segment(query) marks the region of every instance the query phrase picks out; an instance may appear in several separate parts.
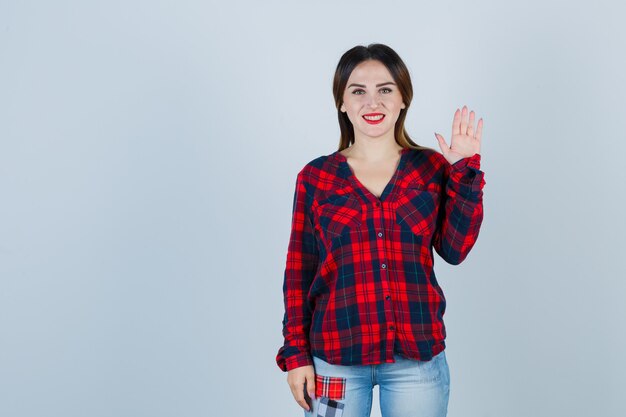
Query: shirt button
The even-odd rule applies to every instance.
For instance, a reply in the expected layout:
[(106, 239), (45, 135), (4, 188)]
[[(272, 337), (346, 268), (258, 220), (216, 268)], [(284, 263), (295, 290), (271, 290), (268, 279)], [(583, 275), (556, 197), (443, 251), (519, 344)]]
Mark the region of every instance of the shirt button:
[(390, 326), (389, 327), (390, 330), (395, 330), (395, 326), (392, 325)]
[(390, 300), (391, 299), (390, 295), (388, 295), (384, 298), (386, 298), (386, 300)]
[(382, 232), (378, 232), (377, 236), (378, 234), (378, 237), (382, 237), (383, 235), (383, 233)]
[(384, 269), (388, 266), (384, 263), (380, 265), (382, 266), (381, 267)]
[(376, 204), (377, 207), (380, 207), (381, 204), (380, 201), (377, 201)]

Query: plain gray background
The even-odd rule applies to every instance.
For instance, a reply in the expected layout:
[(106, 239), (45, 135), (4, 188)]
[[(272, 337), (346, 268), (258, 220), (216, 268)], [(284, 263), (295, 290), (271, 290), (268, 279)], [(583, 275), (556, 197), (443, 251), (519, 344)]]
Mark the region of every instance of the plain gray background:
[[(13, 417), (40, 416), (302, 416), (274, 357), (282, 342), (282, 287), (296, 174), (308, 161), (337, 150), (339, 131), (331, 90), (333, 72), (341, 55), (354, 45), (382, 42), (397, 50), (411, 71), (415, 92), (406, 127), (417, 143), (437, 148), (434, 130), (449, 140), (454, 110), (466, 104), (484, 119), (483, 150), (485, 218), (477, 244), (464, 263), (453, 268), (437, 257), (434, 268), (447, 298), (447, 355), (451, 373), (450, 417), (603, 416), (626, 415), (623, 398), (626, 367), (624, 243), (626, 47), (625, 8), (616, 2), (526, 1), (356, 2), (105, 1), (0, 1), (0, 415)], [(372, 416), (380, 416), (376, 387)]]

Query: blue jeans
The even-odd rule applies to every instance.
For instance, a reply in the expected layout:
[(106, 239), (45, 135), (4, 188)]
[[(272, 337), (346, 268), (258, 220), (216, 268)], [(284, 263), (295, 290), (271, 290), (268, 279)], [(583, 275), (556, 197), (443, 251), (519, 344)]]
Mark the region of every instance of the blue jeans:
[(450, 378), (445, 349), (428, 361), (419, 361), (394, 355), (395, 362), (372, 365), (360, 365), (346, 366), (330, 364), (315, 356), (313, 358), (316, 377), (316, 397), (312, 399), (305, 395), (312, 407), (311, 411), (304, 411), (305, 417), (370, 417), (374, 385), (379, 385), (380, 405), (382, 417), (446, 417), (449, 396)]

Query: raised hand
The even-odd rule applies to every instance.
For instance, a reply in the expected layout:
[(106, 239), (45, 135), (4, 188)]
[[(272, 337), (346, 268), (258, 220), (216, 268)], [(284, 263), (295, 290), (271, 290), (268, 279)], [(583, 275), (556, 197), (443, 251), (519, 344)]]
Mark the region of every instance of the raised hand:
[(469, 123), (467, 118), (468, 114), (468, 108), (464, 105), (461, 112), (458, 107), (453, 117), (452, 131), (449, 148), (442, 135), (435, 133), (437, 139), (443, 155), (448, 162), (452, 164), (463, 158), (472, 156), (480, 151), (483, 122), (482, 118), (479, 119), (475, 133), (473, 127), (475, 118), (474, 111), (469, 112)]

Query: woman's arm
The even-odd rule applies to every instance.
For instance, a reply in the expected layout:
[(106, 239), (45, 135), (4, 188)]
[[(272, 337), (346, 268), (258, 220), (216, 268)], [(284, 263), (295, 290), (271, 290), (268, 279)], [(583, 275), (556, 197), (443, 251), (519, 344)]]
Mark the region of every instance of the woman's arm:
[(439, 215), (438, 225), (433, 238), (433, 246), (439, 255), (447, 262), (454, 265), (461, 263), (467, 256), (477, 239), (483, 218), (482, 190), (485, 184), (484, 174), (480, 169), (480, 153), (461, 159), (451, 165), (446, 162), (446, 180), (445, 193)]
[(485, 184), (484, 174), (480, 169), (480, 151), (483, 123), (482, 118), (478, 120), (476, 131), (474, 131), (474, 121), (475, 115), (473, 111), (468, 112), (467, 106), (463, 106), (462, 110), (456, 109), (453, 119), (451, 139), (449, 148), (443, 136), (435, 133), (437, 139), (443, 155), (447, 162), (442, 162), (445, 166), (445, 193), (436, 231), (433, 237), (433, 246), (437, 252), (446, 262), (456, 265), (463, 261), (473, 246), (478, 236), (483, 217), (482, 190)]
[(313, 227), (309, 213), (310, 203), (304, 178), (305, 172), (301, 170), (297, 177), (293, 203), (290, 241), (288, 246), (283, 288), (285, 312), (283, 322), (284, 345), (279, 349), (276, 359), (278, 366), (284, 371), (307, 365), (314, 365), (309, 351), (308, 331), (310, 327), (312, 314), (306, 301), (308, 292), (317, 270), (319, 256)]

